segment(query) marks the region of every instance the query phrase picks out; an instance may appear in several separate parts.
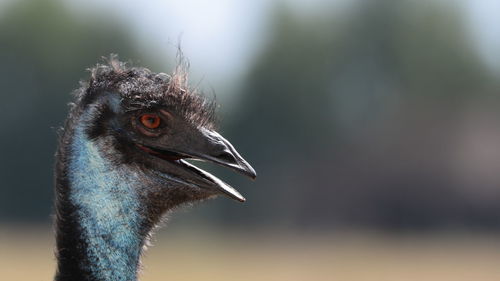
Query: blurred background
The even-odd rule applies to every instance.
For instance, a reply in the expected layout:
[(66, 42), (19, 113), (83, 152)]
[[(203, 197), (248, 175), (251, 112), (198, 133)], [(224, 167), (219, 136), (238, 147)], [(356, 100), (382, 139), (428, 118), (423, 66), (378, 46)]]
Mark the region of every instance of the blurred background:
[(260, 177), (253, 182), (220, 168), (209, 168), (240, 190), (247, 199), (245, 205), (221, 198), (172, 214), (168, 226), (157, 233), (154, 244), (145, 257), (143, 280), (500, 280), (500, 61), (500, 2), (495, 0), (427, 0), (421, 1), (375, 0), (185, 1), (11, 0), (0, 0), (0, 173), (0, 269), (5, 280), (51, 280), (54, 271), (53, 242), (51, 226), (53, 157), (56, 143), (56, 130), (64, 122), (71, 91), (78, 87), (78, 80), (88, 78), (87, 69), (111, 53), (118, 53), (121, 59), (160, 72), (172, 71), (178, 42), (191, 64), (191, 82), (210, 96), (217, 95), (222, 132), (256, 169)]

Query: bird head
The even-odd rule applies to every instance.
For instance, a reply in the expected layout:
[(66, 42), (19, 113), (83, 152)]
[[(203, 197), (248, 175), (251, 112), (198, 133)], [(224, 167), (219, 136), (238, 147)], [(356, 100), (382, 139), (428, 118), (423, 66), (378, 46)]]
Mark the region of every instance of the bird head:
[(111, 170), (118, 169), (137, 176), (138, 187), (141, 197), (146, 198), (154, 210), (160, 213), (168, 208), (181, 203), (204, 199), (218, 195), (222, 195), (244, 202), (244, 198), (238, 191), (215, 176), (186, 161), (187, 159), (205, 161), (224, 166), (252, 178), (256, 178), (256, 173), (249, 163), (243, 159), (230, 142), (215, 130), (214, 119), (215, 104), (188, 87), (185, 73), (180, 67), (171, 75), (160, 73), (154, 73), (145, 68), (131, 67), (113, 58), (107, 64), (99, 65), (91, 70), (91, 79), (76, 92), (76, 100), (71, 111), (72, 118), (67, 120), (77, 120), (86, 138), (95, 145)]

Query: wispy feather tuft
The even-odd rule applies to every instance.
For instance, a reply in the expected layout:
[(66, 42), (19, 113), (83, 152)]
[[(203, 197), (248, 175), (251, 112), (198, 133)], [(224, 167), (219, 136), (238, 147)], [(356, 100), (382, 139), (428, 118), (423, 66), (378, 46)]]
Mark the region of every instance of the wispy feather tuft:
[(188, 83), (188, 63), (179, 52), (176, 66), (172, 74), (155, 73), (144, 67), (133, 67), (126, 63), (119, 60), (116, 55), (110, 55), (109, 58), (104, 58), (104, 62), (90, 69), (90, 81), (82, 82), (81, 87), (75, 93), (77, 100), (76, 104), (89, 104), (100, 93), (106, 91), (119, 93), (122, 98), (122, 105), (127, 111), (144, 110), (152, 109), (156, 107), (165, 107), (196, 125), (212, 129), (215, 125), (215, 112), (216, 104), (214, 100), (207, 98), (195, 89), (190, 87)]

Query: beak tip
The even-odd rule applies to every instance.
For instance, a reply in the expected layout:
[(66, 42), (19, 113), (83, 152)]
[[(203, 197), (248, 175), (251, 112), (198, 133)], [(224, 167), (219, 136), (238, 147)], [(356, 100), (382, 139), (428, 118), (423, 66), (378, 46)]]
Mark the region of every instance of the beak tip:
[(253, 171), (245, 173), (247, 177), (248, 176), (250, 179), (255, 180), (257, 177), (257, 173), (256, 175), (255, 171)]
[(257, 178), (257, 174), (255, 170), (255, 169), (248, 164), (247, 163), (246, 171), (246, 175), (252, 179), (253, 180), (255, 180)]
[[(237, 201), (242, 203), (246, 202), (246, 198), (242, 196), (242, 195), (238, 193), (239, 194), (233, 194), (229, 195), (230, 198)], [(228, 195), (227, 193), (226, 195)]]

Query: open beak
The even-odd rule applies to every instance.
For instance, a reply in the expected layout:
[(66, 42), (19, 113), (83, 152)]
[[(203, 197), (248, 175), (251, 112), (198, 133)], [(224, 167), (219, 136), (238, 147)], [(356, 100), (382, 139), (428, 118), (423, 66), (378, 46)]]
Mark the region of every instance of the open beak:
[(202, 128), (185, 144), (179, 147), (171, 148), (154, 147), (142, 145), (137, 146), (150, 154), (167, 161), (162, 161), (166, 167), (168, 172), (168, 176), (165, 174), (169, 179), (200, 188), (207, 189), (213, 192), (223, 194), (233, 199), (244, 202), (245, 198), (235, 189), (228, 184), (211, 174), (185, 161), (184, 159), (191, 159), (212, 162), (227, 167), (254, 179), (256, 178), (256, 172), (246, 160), (241, 157), (232, 144), (219, 134), (217, 132)]

